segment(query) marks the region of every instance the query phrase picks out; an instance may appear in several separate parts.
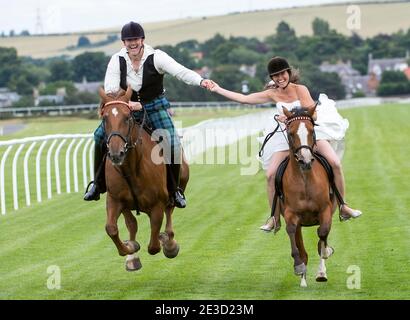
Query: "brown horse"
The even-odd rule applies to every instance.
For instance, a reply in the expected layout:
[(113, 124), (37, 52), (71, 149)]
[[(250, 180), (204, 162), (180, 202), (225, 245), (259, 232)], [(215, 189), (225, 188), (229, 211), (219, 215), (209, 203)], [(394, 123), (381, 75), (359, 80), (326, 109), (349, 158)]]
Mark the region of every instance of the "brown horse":
[(280, 212), (284, 217), (286, 224), (286, 230), (290, 239), (291, 247), (291, 254), (294, 260), (294, 273), (301, 276), (301, 286), (307, 286), (306, 279), (306, 268), (308, 261), (308, 256), (303, 243), (301, 226), (310, 226), (319, 225), (317, 233), (319, 238), (318, 245), (318, 253), (320, 257), (320, 262), (318, 272), (316, 276), (316, 281), (327, 281), (325, 261), (334, 251), (326, 242), (331, 228), (332, 216), (336, 208), (335, 196), (331, 192), (329, 179), (326, 171), (319, 161), (315, 161), (315, 156), (313, 150), (315, 144), (314, 125), (313, 116), (316, 108), (304, 109), (295, 109), (291, 111), (284, 109), (284, 113), (287, 117), (286, 124), (290, 151), (288, 164), (284, 173), (282, 182), (284, 200), (279, 202)]
[[(113, 241), (117, 248), (120, 256), (127, 255), (126, 264), (126, 271), (133, 271), (142, 268), (140, 260), (135, 253), (141, 248), (136, 239), (136, 235), (138, 227), (136, 219), (130, 210), (136, 210), (144, 212), (150, 217), (151, 235), (148, 247), (148, 252), (153, 255), (159, 253), (162, 244), (164, 255), (169, 258), (175, 258), (179, 251), (179, 246), (174, 237), (172, 218), (174, 207), (170, 202), (167, 188), (166, 169), (162, 154), (153, 150), (158, 145), (144, 129), (134, 119), (128, 103), (132, 93), (130, 86), (126, 92), (122, 91), (115, 96), (106, 95), (103, 89), (99, 89), (102, 100), (100, 111), (103, 121), (107, 138), (107, 158), (111, 161), (106, 161), (105, 168), (107, 190), (106, 207), (107, 212), (106, 231)], [(121, 213), (124, 215), (126, 226), (129, 232), (129, 241), (121, 241), (117, 225), (117, 221)], [(182, 156), (180, 186), (184, 191), (189, 178), (189, 170), (186, 160)], [(165, 232), (160, 233), (165, 210), (166, 222)]]

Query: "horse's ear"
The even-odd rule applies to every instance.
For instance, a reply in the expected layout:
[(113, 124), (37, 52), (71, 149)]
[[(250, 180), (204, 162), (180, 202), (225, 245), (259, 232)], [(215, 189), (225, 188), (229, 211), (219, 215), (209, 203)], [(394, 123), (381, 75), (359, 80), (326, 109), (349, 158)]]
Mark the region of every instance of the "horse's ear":
[(125, 94), (125, 96), (127, 99), (127, 101), (130, 101), (132, 94), (132, 89), (130, 85), (128, 85), (127, 90)]
[(292, 116), (292, 114), (287, 108), (283, 107), (283, 109), (282, 109), (286, 117), (288, 118)]
[(314, 117), (317, 105), (317, 103), (314, 104), (316, 105), (312, 106), (314, 107), (308, 108), (307, 112), (309, 116), (313, 118)]
[(101, 98), (103, 103), (105, 103), (108, 99), (108, 98), (103, 87), (100, 87), (99, 90), (99, 94)]

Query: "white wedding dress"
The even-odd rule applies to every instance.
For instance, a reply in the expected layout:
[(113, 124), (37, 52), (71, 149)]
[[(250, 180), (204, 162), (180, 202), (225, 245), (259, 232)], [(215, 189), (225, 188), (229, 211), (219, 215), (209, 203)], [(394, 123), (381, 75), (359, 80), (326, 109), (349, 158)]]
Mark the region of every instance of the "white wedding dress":
[[(349, 126), (349, 121), (341, 116), (337, 111), (334, 100), (328, 98), (326, 94), (319, 94), (319, 103), (316, 108), (317, 116), (315, 130), (317, 140), (328, 140), (338, 155), (340, 159), (342, 159), (344, 150), (344, 139), (346, 131)], [(288, 150), (289, 148), (286, 138), (286, 129), (285, 124), (279, 122), (283, 132), (279, 129), (270, 139), (265, 146), (263, 154), (259, 159), (261, 161), (264, 171), (269, 167), (270, 159), (275, 152)], [(300, 100), (295, 101), (290, 103), (281, 102), (277, 102), (276, 107), (279, 114), (283, 115), (283, 107), (290, 111), (293, 107), (300, 107)], [(267, 134), (274, 130), (277, 124), (274, 118), (274, 114), (272, 114), (271, 126), (264, 128), (264, 136), (259, 138), (258, 141), (262, 144)]]

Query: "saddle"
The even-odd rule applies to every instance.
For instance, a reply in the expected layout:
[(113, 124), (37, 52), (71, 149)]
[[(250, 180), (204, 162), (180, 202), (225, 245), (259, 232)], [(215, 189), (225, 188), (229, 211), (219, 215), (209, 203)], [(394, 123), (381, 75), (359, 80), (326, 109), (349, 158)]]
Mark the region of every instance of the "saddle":
[[(332, 167), (324, 156), (317, 152), (313, 152), (315, 159), (322, 165), (326, 172), (328, 177), (330, 186), (329, 191), (329, 196), (331, 197), (335, 195), (340, 205), (344, 205), (344, 201), (340, 193), (335, 184), (334, 179), (334, 175)], [(289, 162), (289, 154), (279, 165), (275, 177), (275, 194), (272, 205), (271, 212), (271, 217), (275, 216), (274, 215), (276, 206), (278, 198), (283, 202), (284, 201), (284, 197), (282, 179), (287, 166)]]

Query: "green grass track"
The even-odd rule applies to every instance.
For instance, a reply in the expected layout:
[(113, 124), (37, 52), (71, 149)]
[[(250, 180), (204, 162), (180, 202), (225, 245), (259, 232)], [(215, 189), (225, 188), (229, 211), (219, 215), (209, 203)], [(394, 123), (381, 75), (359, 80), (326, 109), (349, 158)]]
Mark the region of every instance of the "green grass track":
[[(328, 283), (317, 283), (314, 279), (318, 264), (316, 227), (304, 228), (305, 244), (309, 254), (307, 288), (299, 288), (299, 278), (294, 275), (289, 240), (284, 227), (276, 236), (261, 232), (258, 228), (265, 220), (268, 214), (264, 175), (262, 171), (255, 175), (240, 175), (241, 164), (191, 165), (191, 179), (187, 189), (188, 206), (185, 210), (177, 209), (174, 215), (175, 234), (181, 248), (179, 255), (174, 259), (168, 259), (161, 253), (151, 257), (147, 252), (149, 237), (148, 217), (144, 214), (138, 217), (139, 228), (137, 239), (141, 245), (140, 256), (143, 266), (141, 270), (130, 273), (125, 271), (123, 257), (118, 256), (115, 247), (105, 232), (105, 196), (98, 202), (87, 203), (82, 200), (82, 193), (58, 195), (49, 200), (0, 216), (0, 299), (410, 299), (410, 170), (408, 138), (410, 134), (410, 105), (385, 105), (378, 107), (366, 107), (341, 111), (350, 122), (343, 163), (347, 185), (347, 202), (365, 213), (357, 220), (340, 223), (335, 214), (329, 240), (336, 253), (327, 261)], [(61, 269), (61, 289), (47, 289), (47, 282), (50, 275), (46, 269), (54, 265)], [(360, 281), (360, 288), (349, 288), (348, 282), (354, 274)], [(123, 218), (119, 222), (121, 238), (127, 239)], [(240, 144), (241, 148), (256, 143), (254, 138)], [(356, 268), (355, 274), (348, 273), (348, 268)]]

